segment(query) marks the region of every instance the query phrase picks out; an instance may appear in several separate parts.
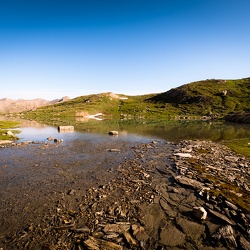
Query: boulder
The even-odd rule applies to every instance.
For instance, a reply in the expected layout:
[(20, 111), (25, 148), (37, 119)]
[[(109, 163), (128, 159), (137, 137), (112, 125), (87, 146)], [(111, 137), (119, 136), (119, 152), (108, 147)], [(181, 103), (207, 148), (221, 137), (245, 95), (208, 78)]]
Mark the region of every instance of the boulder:
[(110, 130), (109, 135), (118, 135), (118, 131), (111, 131)]
[(74, 126), (58, 126), (58, 132), (62, 133), (63, 132), (73, 132), (74, 130)]

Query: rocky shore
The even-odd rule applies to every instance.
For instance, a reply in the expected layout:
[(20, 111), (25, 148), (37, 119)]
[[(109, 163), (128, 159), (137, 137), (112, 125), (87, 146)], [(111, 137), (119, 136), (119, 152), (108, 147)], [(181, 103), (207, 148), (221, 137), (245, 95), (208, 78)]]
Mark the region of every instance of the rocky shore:
[[(234, 153), (221, 144), (205, 141), (182, 141), (178, 143), (170, 143), (159, 141), (153, 141), (150, 143), (122, 145), (113, 143), (96, 146), (91, 152), (96, 155), (94, 165), (101, 161), (99, 170), (93, 173), (95, 181), (87, 180), (81, 178), (90, 176), (86, 172), (71, 176), (71, 181), (57, 190), (46, 194), (50, 202), (42, 209), (37, 209), (36, 214), (31, 217), (27, 216), (23, 224), (18, 221), (19, 227), (14, 230), (8, 230), (8, 226), (12, 226), (13, 221), (6, 222), (7, 209), (10, 216), (15, 216), (7, 200), (1, 207), (1, 220), (0, 249), (92, 249), (144, 249), (239, 249), (250, 250), (250, 163), (248, 159)], [(46, 153), (51, 152), (49, 164), (52, 160), (57, 169), (64, 167), (64, 162), (56, 161), (52, 156), (59, 151), (64, 158), (70, 148), (66, 149), (62, 142), (53, 144), (39, 145), (38, 152)], [(25, 149), (36, 145), (16, 145), (9, 150)], [(42, 164), (34, 164), (37, 172)], [(16, 152), (15, 157), (19, 160), (23, 158)], [(1, 165), (1, 175), (5, 174)], [(19, 206), (16, 199), (14, 206)], [(8, 149), (2, 147), (1, 152)], [(0, 195), (4, 195), (3, 189)], [(25, 212), (25, 206), (21, 211)]]

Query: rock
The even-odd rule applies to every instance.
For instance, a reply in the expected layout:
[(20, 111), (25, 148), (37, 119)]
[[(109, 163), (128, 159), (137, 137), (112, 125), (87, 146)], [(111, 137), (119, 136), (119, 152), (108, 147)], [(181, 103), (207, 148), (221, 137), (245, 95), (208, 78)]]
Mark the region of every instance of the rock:
[(130, 228), (130, 224), (109, 224), (105, 225), (105, 226), (103, 230), (103, 232), (107, 234), (107, 233), (114, 232), (121, 234), (129, 230)]
[(229, 156), (225, 156), (225, 160), (227, 160), (229, 162), (237, 162), (239, 159), (239, 157)]
[(14, 142), (10, 140), (9, 140), (0, 140), (0, 145), (5, 144), (10, 144)]
[(136, 240), (132, 237), (128, 231), (125, 231), (127, 232), (123, 232), (125, 233), (123, 234), (125, 238), (129, 245), (134, 246), (138, 245), (137, 244)]
[(193, 212), (195, 217), (200, 220), (205, 220), (207, 217), (207, 213), (204, 207), (193, 207)]
[(202, 237), (202, 236), (205, 232), (205, 226), (197, 223), (195, 222), (190, 221), (186, 219), (180, 217), (176, 219), (176, 224), (180, 226), (184, 234), (185, 234), (189, 237), (194, 240), (196, 240)]
[(90, 233), (90, 229), (86, 226), (84, 226), (84, 227), (76, 229), (73, 230), (74, 233)]
[(239, 239), (238, 243), (239, 241), (239, 247), (240, 245), (241, 249), (245, 250), (249, 250), (250, 248), (250, 242), (247, 240), (242, 236), (240, 236)]
[(55, 137), (54, 142), (63, 142), (63, 139), (56, 139)]
[(236, 211), (238, 210), (238, 207), (232, 203), (226, 200), (225, 201), (226, 205), (230, 208)]
[(109, 149), (109, 152), (120, 152), (122, 150), (118, 149)]
[(217, 232), (212, 236), (215, 240), (220, 241), (218, 240), (223, 240), (223, 241), (227, 247), (233, 247), (237, 248), (237, 244), (234, 235), (234, 231), (230, 224), (225, 226), (222, 226), (218, 228)]
[(236, 224), (232, 221), (226, 216), (220, 213), (210, 209), (208, 209), (209, 212), (216, 217), (221, 220), (231, 225), (235, 225)]
[(166, 246), (170, 247), (181, 246), (184, 244), (185, 240), (185, 234), (178, 230), (177, 228), (170, 224), (171, 225), (166, 225), (165, 227), (161, 229), (160, 236), (160, 242)]
[(55, 139), (51, 136), (50, 136), (46, 139), (50, 141), (54, 140)]
[(190, 158), (195, 157), (189, 153), (175, 153), (174, 156), (176, 156), (186, 158)]
[(118, 135), (118, 131), (111, 131), (110, 130), (109, 135)]
[(175, 177), (175, 180), (176, 182), (181, 184), (184, 185), (197, 189), (203, 189), (204, 187), (203, 183), (200, 182), (196, 180), (180, 175), (179, 175)]
[(7, 131), (7, 133), (6, 134), (10, 136), (13, 136), (14, 138), (15, 134), (11, 131)]
[(69, 190), (67, 194), (70, 195), (75, 195), (76, 194), (76, 190), (72, 190), (74, 189), (70, 190)]
[(73, 132), (74, 130), (74, 126), (58, 126), (58, 132), (62, 133), (63, 132)]
[(103, 250), (101, 249), (110, 250), (122, 250), (123, 248), (123, 247), (119, 245), (112, 242), (100, 239), (96, 239), (96, 238), (90, 236), (87, 240), (84, 241), (84, 245), (86, 246), (88, 250)]
[(172, 210), (172, 209), (168, 203), (162, 199), (161, 198), (159, 202), (160, 204), (160, 205), (165, 212), (169, 217), (174, 217), (172, 218), (176, 217), (177, 213), (177, 212)]

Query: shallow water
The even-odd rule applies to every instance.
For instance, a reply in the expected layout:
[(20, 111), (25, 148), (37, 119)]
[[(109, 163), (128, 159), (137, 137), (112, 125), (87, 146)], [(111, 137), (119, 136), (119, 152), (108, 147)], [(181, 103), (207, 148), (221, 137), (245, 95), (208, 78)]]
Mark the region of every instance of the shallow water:
[[(74, 132), (59, 133), (57, 127), (36, 122), (37, 121), (21, 120), (20, 127), (18, 129), (22, 132), (18, 135), (20, 142), (28, 140), (42, 142), (47, 141), (48, 136), (66, 141), (73, 141), (78, 139), (85, 140), (103, 141), (110, 140), (114, 140), (134, 142), (148, 142), (154, 140), (179, 141), (185, 139), (193, 139), (219, 141), (224, 140), (244, 138), (250, 138), (250, 124), (242, 124), (228, 123), (220, 121), (221, 122), (181, 121), (178, 122), (174, 121), (170, 121), (163, 124), (154, 123), (150, 124), (136, 123), (131, 121), (127, 122), (119, 121), (95, 121), (91, 120), (86, 122), (78, 122), (74, 124), (75, 129)], [(108, 131), (115, 130), (119, 131), (119, 137), (108, 136)], [(0, 119), (7, 119), (1, 117)]]

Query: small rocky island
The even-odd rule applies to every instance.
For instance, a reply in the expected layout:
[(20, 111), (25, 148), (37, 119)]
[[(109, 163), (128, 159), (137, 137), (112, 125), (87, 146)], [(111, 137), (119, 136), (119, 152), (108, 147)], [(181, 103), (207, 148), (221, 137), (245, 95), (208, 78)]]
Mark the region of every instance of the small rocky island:
[[(11, 156), (5, 158), (1, 166), (1, 219), (0, 249), (140, 249), (250, 249), (250, 178), (249, 159), (237, 155), (222, 145), (208, 141), (183, 141), (173, 143), (155, 140), (150, 143), (115, 142), (94, 144), (90, 142), (80, 142), (69, 145), (63, 143), (21, 143), (0, 149), (1, 157), (12, 152)], [(14, 175), (12, 167), (8, 166), (10, 159), (20, 177)], [(16, 181), (16, 188), (2, 179)], [(38, 157), (29, 159), (31, 154)], [(24, 169), (29, 171), (28, 175), (24, 173)], [(43, 161), (37, 160), (43, 155)], [(35, 177), (35, 173), (39, 173), (39, 177)]]

